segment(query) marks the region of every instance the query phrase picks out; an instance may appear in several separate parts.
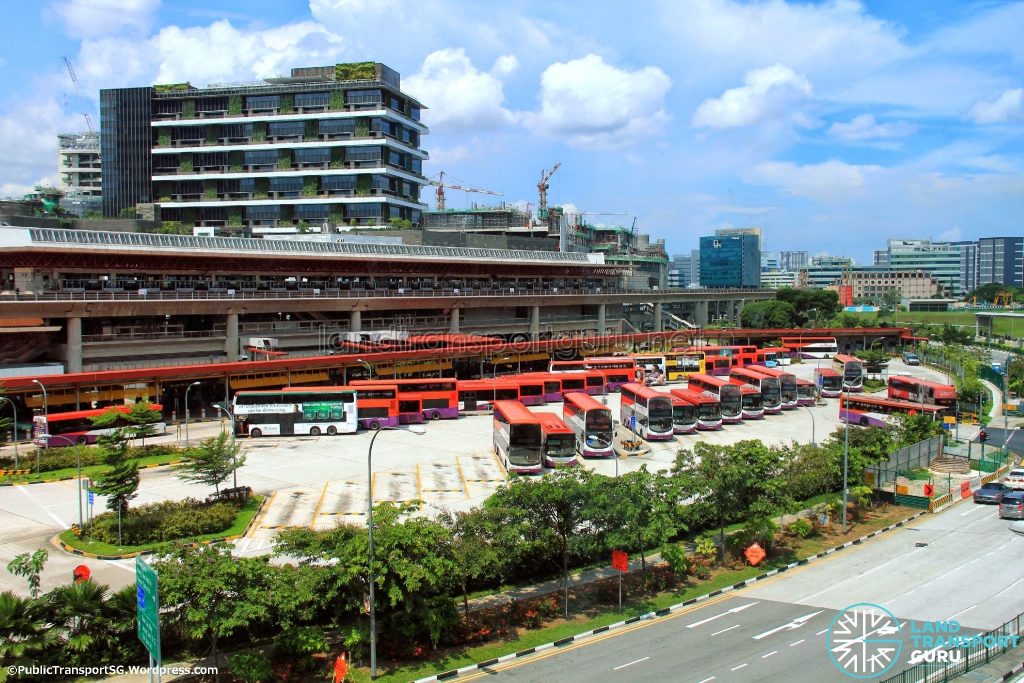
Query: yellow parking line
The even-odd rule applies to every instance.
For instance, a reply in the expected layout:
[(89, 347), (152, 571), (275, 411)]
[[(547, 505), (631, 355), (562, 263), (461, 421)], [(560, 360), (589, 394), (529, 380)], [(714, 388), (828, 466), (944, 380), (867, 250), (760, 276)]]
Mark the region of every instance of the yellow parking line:
[(322, 506), (326, 493), (328, 487), (328, 483), (326, 481), (323, 488), (319, 498), (313, 515), (309, 527), (310, 529), (314, 529), (318, 517), (319, 517)]
[(421, 501), (423, 500), (423, 492), (421, 480), (420, 470), (420, 466), (418, 463), (416, 466), (416, 474), (417, 492), (418, 500)]
[(374, 473), (371, 479), (369, 494), (371, 502), (374, 498), (374, 492), (377, 475), (378, 474)]
[(458, 456), (456, 456), (456, 462), (461, 481), (467, 498), (469, 498), (470, 494), (468, 484), (463, 471), (460, 460)]
[(258, 529), (262, 528), (262, 524), (270, 510), (277, 495), (278, 495), (278, 491), (275, 490), (266, 504), (262, 513), (256, 523), (254, 523), (250, 532), (250, 538)]
[(491, 454), (498, 466), (500, 471), (503, 475), (502, 481), (507, 480), (508, 476), (508, 472), (495, 452), (492, 451)]

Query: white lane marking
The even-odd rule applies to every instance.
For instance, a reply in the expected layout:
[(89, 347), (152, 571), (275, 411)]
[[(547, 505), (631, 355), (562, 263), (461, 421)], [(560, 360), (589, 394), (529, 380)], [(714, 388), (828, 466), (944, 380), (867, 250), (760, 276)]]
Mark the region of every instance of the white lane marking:
[(778, 632), (785, 630), (793, 630), (801, 627), (809, 620), (823, 611), (822, 609), (794, 619), (789, 622), (767, 631), (751, 637), (757, 641)]
[(957, 616), (965, 613), (979, 606), (976, 604), (957, 612), (951, 615), (944, 620), (948, 621)]
[(788, 646), (793, 647), (802, 643), (805, 642), (806, 639), (802, 639), (791, 644)]
[(777, 650), (769, 652), (761, 657), (763, 659), (771, 656), (778, 653), (778, 650)]
[(823, 594), (832, 590), (849, 581), (862, 578), (875, 572), (896, 561), (905, 560), (906, 556), (913, 554), (921, 550), (923, 548), (918, 548), (902, 556), (896, 557), (876, 566), (869, 570), (835, 583), (828, 587), (816, 593), (799, 598), (796, 602), (803, 602)]
[(32, 501), (39, 508), (53, 519), (63, 529), (70, 528), (70, 524), (61, 519), (46, 507), (39, 503), (39, 502), (33, 495), (28, 492), (27, 487), (22, 485), (23, 486), (15, 486), (15, 489), (19, 491)]
[(728, 631), (738, 628), (741, 625), (737, 624), (722, 630), (712, 633), (711, 636), (715, 636)]
[(817, 632), (815, 635), (821, 635), (827, 632), (828, 630), (829, 629), (824, 629), (822, 630)]
[(961, 513), (960, 514), (961, 517), (971, 514), (978, 511), (979, 510), (983, 509), (983, 507), (979, 505), (977, 505), (965, 512)]
[(708, 683), (711, 681), (715, 680), (716, 678), (715, 676), (711, 676), (711, 677), (704, 679), (698, 683)]
[(755, 601), (726, 611), (719, 614), (688, 625), (686, 627), (691, 629), (722, 617), (732, 613), (736, 613), (758, 604), (759, 603)]
[(648, 657), (641, 658), (613, 668), (613, 670), (619, 670), (650, 659), (649, 655)]
[(1022, 582), (1024, 578), (1021, 578), (1003, 590), (998, 593), (992, 597), (997, 597), (1009, 591)]
[(742, 664), (735, 667), (731, 668), (731, 671), (736, 671), (745, 667), (749, 665), (746, 662)]

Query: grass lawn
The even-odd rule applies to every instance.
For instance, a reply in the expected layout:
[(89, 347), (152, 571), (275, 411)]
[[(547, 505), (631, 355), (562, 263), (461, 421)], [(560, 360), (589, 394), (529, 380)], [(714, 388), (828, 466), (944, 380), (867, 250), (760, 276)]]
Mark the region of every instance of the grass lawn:
[[(137, 546), (120, 546), (94, 541), (85, 541), (79, 538), (69, 529), (59, 535), (61, 541), (74, 548), (99, 555), (118, 555), (133, 552), (143, 552), (155, 549), (167, 542), (154, 543)], [(242, 534), (258, 510), (264, 498), (263, 496), (253, 495), (236, 515), (232, 525), (224, 531), (183, 539), (175, 539), (187, 542), (198, 542)]]
[[(11, 476), (0, 479), (0, 483), (22, 484), (27, 483), (53, 481), (61, 479), (77, 477), (78, 471), (76, 467), (25, 475)], [(181, 454), (164, 454), (141, 457), (137, 461), (140, 467), (150, 467), (160, 465), (178, 464), (181, 460)], [(82, 467), (82, 476), (95, 478), (107, 470), (108, 466), (100, 464)], [(21, 466), (35, 467), (35, 458), (31, 455), (27, 455), (21, 458)]]
[[(462, 649), (452, 649), (432, 661), (396, 666), (383, 662), (378, 663), (378, 681), (407, 681), (464, 666), (556, 640), (679, 603), (736, 583), (867, 534), (915, 514), (918, 510), (897, 506), (889, 506), (883, 509), (871, 511), (865, 520), (852, 524), (846, 535), (834, 534), (817, 538), (797, 540), (792, 549), (767, 561), (760, 566), (733, 570), (718, 568), (708, 581), (698, 582), (691, 577), (679, 587), (650, 596), (630, 596), (628, 600), (624, 599), (623, 611), (590, 602), (573, 608), (574, 615), (568, 619), (558, 619), (543, 628), (532, 630), (520, 628), (513, 638)], [(349, 680), (361, 683), (370, 681), (368, 667), (350, 668)], [(582, 598), (572, 597), (571, 602), (582, 602)]]
[[(894, 316), (890, 314), (879, 316), (877, 312), (854, 313), (852, 314), (874, 323), (887, 322), (894, 326), (916, 323), (921, 323), (939, 325), (948, 324), (956, 326), (967, 326), (974, 329), (976, 319), (973, 311), (955, 310), (956, 311), (924, 312), (908, 312), (900, 311)], [(1024, 335), (1024, 323), (1013, 319), (1001, 318), (996, 318), (993, 327), (993, 333), (1000, 336), (1009, 336), (1020, 338)], [(987, 325), (983, 328), (987, 330)]]

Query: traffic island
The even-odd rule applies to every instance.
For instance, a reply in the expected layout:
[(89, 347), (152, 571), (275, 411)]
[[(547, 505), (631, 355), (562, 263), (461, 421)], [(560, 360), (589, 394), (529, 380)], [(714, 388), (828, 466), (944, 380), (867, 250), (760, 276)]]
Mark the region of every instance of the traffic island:
[(650, 446), (631, 431), (620, 427), (617, 431), (614, 444), (613, 449), (617, 457), (643, 456), (648, 454), (651, 450)]

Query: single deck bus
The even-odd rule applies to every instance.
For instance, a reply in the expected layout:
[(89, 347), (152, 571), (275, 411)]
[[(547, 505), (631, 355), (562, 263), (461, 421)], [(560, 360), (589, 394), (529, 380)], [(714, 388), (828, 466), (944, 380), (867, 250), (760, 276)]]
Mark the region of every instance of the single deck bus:
[(649, 386), (661, 386), (665, 384), (667, 380), (667, 361), (665, 355), (644, 355), (634, 354), (632, 357), (638, 369), (642, 374), (643, 383)]
[(543, 440), (542, 463), (545, 467), (552, 468), (573, 466), (578, 464), (576, 453), (575, 436), (570, 427), (560, 418), (556, 415), (548, 413), (536, 413), (540, 420)]
[[(135, 425), (128, 418), (133, 406), (129, 405), (116, 405), (107, 408), (38, 415), (33, 418), (32, 431), (33, 443), (40, 447), (62, 447), (95, 443), (98, 437), (112, 434), (116, 429)], [(93, 419), (105, 414), (113, 410), (120, 415), (113, 423), (101, 428), (93, 425)], [(161, 421), (152, 424), (152, 433), (161, 434), (166, 433), (166, 424)], [(149, 404), (153, 411), (162, 411), (162, 405)]]
[(739, 379), (730, 378), (730, 382), (739, 387), (741, 392), (741, 415), (744, 420), (748, 420), (752, 419), (757, 420), (764, 419), (765, 414), (763, 406), (763, 400), (761, 392), (756, 388)]
[(951, 408), (956, 405), (957, 391), (955, 386), (902, 375), (890, 375), (888, 379), (888, 387), (887, 392), (889, 397), (933, 405), (939, 405)]
[(859, 392), (863, 390), (864, 371), (863, 362), (856, 357), (844, 354), (835, 354), (832, 359), (832, 363), (833, 369), (843, 377), (843, 390), (849, 392)]
[(540, 419), (518, 401), (498, 400), (493, 403), (493, 447), (496, 455), (509, 473), (526, 474), (540, 474), (543, 470), (543, 437)]
[(820, 367), (814, 369), (814, 381), (820, 388), (820, 392), (822, 397), (832, 398), (839, 397), (843, 390), (842, 376), (830, 367)]
[(698, 406), (693, 404), (682, 398), (673, 394), (669, 394), (673, 410), (673, 429), (675, 434), (691, 434), (697, 432), (698, 414)]
[(698, 391), (707, 391), (718, 396), (720, 401), (721, 415), (723, 423), (730, 424), (742, 422), (742, 398), (739, 387), (732, 384), (726, 379), (704, 374), (693, 374), (688, 380), (688, 388)]
[(587, 394), (576, 392), (565, 395), (563, 403), (563, 419), (574, 433), (576, 451), (585, 458), (598, 457), (614, 457), (612, 414), (609, 408)]
[(734, 368), (730, 373), (730, 379), (738, 380), (759, 390), (761, 394), (763, 403), (763, 414), (777, 414), (782, 412), (782, 396), (779, 378), (771, 376), (755, 371), (756, 365), (749, 368)]
[[(673, 408), (669, 395), (636, 383), (628, 383), (621, 386), (620, 415), (622, 424), (629, 427), (647, 441), (668, 440), (673, 439)], [(635, 425), (631, 420), (635, 418)]]
[(697, 406), (697, 429), (702, 431), (717, 430), (722, 429), (722, 422), (720, 402), (718, 395), (708, 391), (698, 391), (691, 389), (674, 388), (669, 392), (674, 396), (680, 398)]
[(790, 337), (780, 339), (782, 345), (790, 350), (791, 354), (801, 358), (829, 359), (833, 357), (838, 351), (838, 345), (835, 337)]
[(690, 352), (680, 351), (665, 352), (667, 382), (676, 382), (685, 381), (690, 374), (697, 373), (701, 374), (705, 373), (706, 364), (704, 353), (699, 351)]
[(867, 416), (872, 413), (890, 415), (906, 414), (913, 415), (924, 414), (939, 422), (950, 412), (949, 408), (942, 406), (923, 404), (868, 395), (855, 395), (845, 394), (840, 396), (839, 405), (839, 417), (841, 421), (866, 426), (874, 423)]
[(781, 409), (788, 410), (797, 408), (799, 403), (798, 398), (797, 378), (791, 373), (775, 368), (770, 368), (760, 365), (752, 365), (747, 369), (769, 377), (778, 378), (781, 395)]
[(358, 422), (357, 394), (355, 389), (347, 387), (298, 387), (285, 390), (247, 390), (236, 392), (233, 401), (233, 413), (235, 417), (235, 435), (256, 438), (263, 436), (310, 435), (352, 433), (357, 432)]

